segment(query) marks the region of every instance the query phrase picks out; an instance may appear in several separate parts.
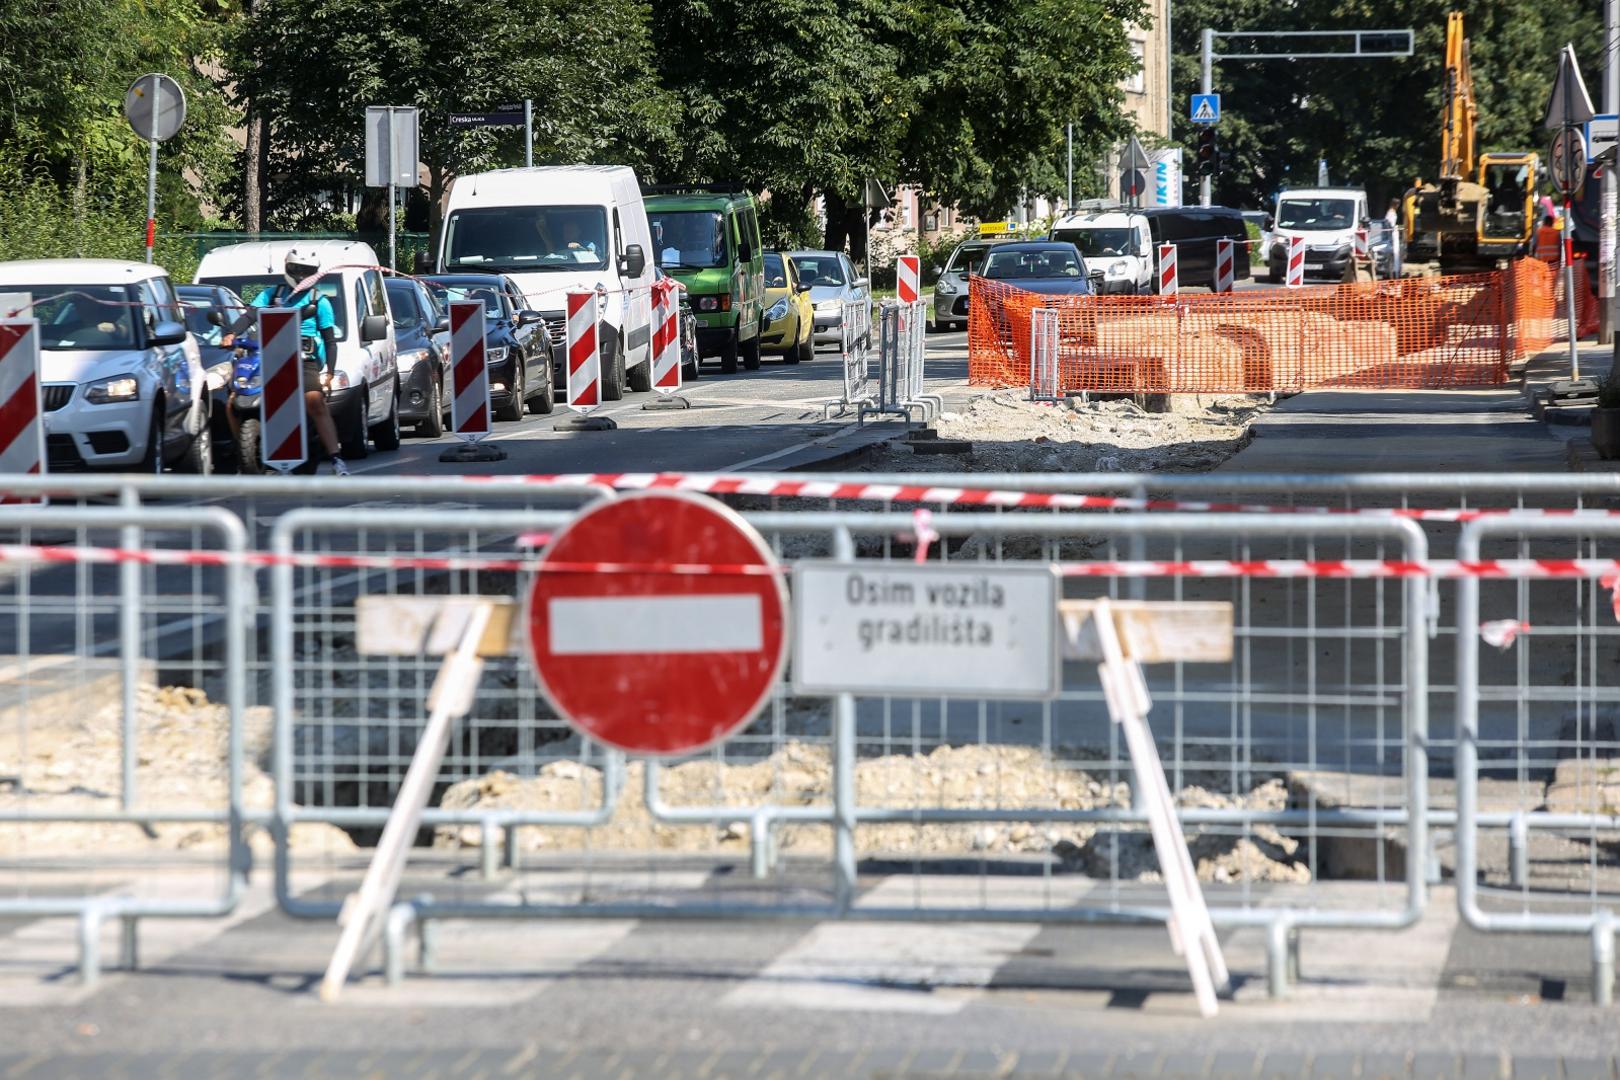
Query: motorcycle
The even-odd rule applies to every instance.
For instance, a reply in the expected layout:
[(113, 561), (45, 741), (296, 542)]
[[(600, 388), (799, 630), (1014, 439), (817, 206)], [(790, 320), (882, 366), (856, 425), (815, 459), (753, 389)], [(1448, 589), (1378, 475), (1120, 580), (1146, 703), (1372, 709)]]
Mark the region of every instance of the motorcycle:
[[(244, 474), (261, 474), (266, 471), (261, 455), (263, 390), (261, 357), (258, 343), (250, 339), (237, 341), (230, 384), (229, 407), (235, 421), (235, 441), (239, 471)], [(314, 473), (318, 462), (315, 452), (319, 445), (306, 425), (306, 461), (293, 472), (306, 475)], [(316, 338), (302, 335), (300, 343), (303, 362), (312, 361), (316, 354)]]

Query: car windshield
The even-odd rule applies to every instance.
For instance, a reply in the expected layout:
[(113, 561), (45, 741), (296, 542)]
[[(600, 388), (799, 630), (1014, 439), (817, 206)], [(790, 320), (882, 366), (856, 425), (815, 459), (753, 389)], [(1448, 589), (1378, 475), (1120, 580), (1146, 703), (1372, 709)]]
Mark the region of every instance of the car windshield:
[(140, 348), (137, 332), (139, 308), (133, 292), (124, 286), (62, 285), (34, 285), (30, 286), (0, 286), (0, 292), (27, 294), (34, 300), (31, 315), (39, 321), (40, 347), (45, 350), (114, 350)]
[[(204, 279), (201, 284), (218, 285), (232, 290), (251, 307), (269, 307), (285, 300), (290, 290), (283, 277), (260, 276), (212, 277)], [(342, 281), (338, 275), (334, 274), (320, 279), (314, 287), (317, 294), (328, 299), (333, 310), (335, 339), (341, 341), (346, 339), (347, 310), (341, 296)]]
[(606, 211), (597, 206), (514, 206), (465, 209), (453, 212), (446, 223), (445, 268), (476, 268), (478, 272), (538, 272), (606, 269), (609, 249)]
[(729, 261), (724, 213), (712, 211), (682, 211), (649, 209), (648, 217), (659, 266), (666, 269), (725, 267)]
[(1055, 230), (1051, 239), (1075, 244), (1086, 258), (1126, 256), (1138, 254), (1134, 230), (1127, 228), (1078, 228), (1063, 230)]
[(800, 278), (801, 284), (813, 287), (841, 287), (846, 284), (840, 260), (834, 255), (825, 256), (794, 256), (793, 261)]
[(985, 261), (983, 275), (988, 278), (1003, 280), (1064, 278), (1082, 276), (1081, 262), (1072, 248), (1032, 249), (993, 251)]
[(387, 293), (394, 326), (401, 329), (413, 327), (423, 320), (416, 289), (405, 283), (388, 282)]
[(1301, 231), (1319, 231), (1342, 230), (1352, 228), (1355, 205), (1353, 200), (1344, 198), (1284, 198), (1279, 204), (1276, 227)]
[(486, 319), (498, 319), (503, 317), (503, 312), (499, 289), (493, 285), (461, 284), (438, 282), (438, 286), (443, 289), (442, 302), (446, 304), (455, 301), (480, 301), (484, 303)]
[(236, 320), (242, 313), (242, 308), (218, 304), (211, 290), (195, 290), (182, 287), (176, 290), (182, 306), (188, 330), (197, 338), (200, 344), (216, 346), (220, 344), (227, 328), (209, 320), (210, 314), (216, 311), (220, 313), (227, 325)]
[(991, 250), (990, 245), (968, 245), (964, 244), (956, 249), (945, 269), (945, 273), (975, 274), (980, 272), (986, 255)]
[(782, 255), (776, 252), (769, 252), (764, 255), (764, 266), (765, 284), (767, 288), (786, 288), (788, 284), (786, 269), (786, 263)]

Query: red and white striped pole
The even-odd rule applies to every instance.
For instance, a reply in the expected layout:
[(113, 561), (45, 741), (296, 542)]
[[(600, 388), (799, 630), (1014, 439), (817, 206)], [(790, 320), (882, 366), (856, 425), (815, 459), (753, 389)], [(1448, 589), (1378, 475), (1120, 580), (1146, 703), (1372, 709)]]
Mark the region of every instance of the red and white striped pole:
[(1288, 239), (1285, 285), (1289, 288), (1301, 288), (1304, 283), (1305, 241), (1302, 237), (1295, 236)]
[(1165, 296), (1175, 296), (1178, 292), (1177, 246), (1173, 244), (1160, 244), (1157, 251), (1158, 257), (1158, 270), (1159, 294)]
[[(39, 338), (37, 320), (28, 318), (0, 320), (0, 473), (31, 475), (46, 473), (39, 379)], [(32, 497), (7, 497), (0, 494), (0, 504), (38, 501)]]
[(260, 452), (262, 465), (286, 473), (303, 464), (307, 458), (306, 411), (300, 329), (302, 320), (299, 312), (283, 308), (265, 308), (258, 313), (258, 328), (262, 387)]
[(1369, 238), (1368, 229), (1364, 226), (1358, 226), (1354, 235), (1354, 256), (1359, 259), (1365, 259), (1369, 252)]
[(689, 402), (678, 394), (682, 384), (682, 363), (679, 321), (678, 284), (672, 279), (662, 276), (651, 287), (653, 388), (657, 393), (654, 399), (643, 404), (643, 410), (689, 408)]
[(486, 314), (482, 300), (452, 300), (449, 304), (451, 347), (451, 434), (459, 441), (441, 453), (440, 460), (455, 462), (504, 460), (505, 453), (494, 446), (479, 445), (492, 431), (492, 413), (486, 349)]
[(566, 326), (565, 339), (566, 387), (566, 405), (573, 414), (554, 425), (555, 430), (605, 430), (617, 427), (611, 419), (590, 416), (601, 403), (598, 293), (594, 291), (568, 291), (565, 298)]
[(1235, 242), (1229, 238), (1217, 239), (1214, 281), (1214, 292), (1219, 293), (1229, 293), (1233, 290), (1235, 275)]
[(920, 298), (920, 280), (921, 276), (920, 257), (916, 255), (900, 255), (897, 262), (897, 300), (903, 304), (916, 303)]

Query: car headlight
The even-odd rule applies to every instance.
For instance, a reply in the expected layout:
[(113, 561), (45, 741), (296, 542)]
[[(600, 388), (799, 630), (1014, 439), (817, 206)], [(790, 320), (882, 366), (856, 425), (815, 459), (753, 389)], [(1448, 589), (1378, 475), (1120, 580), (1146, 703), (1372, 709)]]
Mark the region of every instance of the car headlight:
[(206, 384), (210, 390), (216, 390), (224, 388), (229, 382), (233, 371), (233, 362), (228, 360), (206, 369)]
[(88, 402), (97, 404), (125, 402), (139, 400), (139, 387), (137, 379), (132, 376), (119, 376), (96, 381), (88, 385), (85, 392), (85, 398)]
[(486, 359), (487, 363), (495, 364), (502, 363), (506, 360), (509, 351), (509, 347), (497, 347), (486, 347)]
[(950, 295), (954, 294), (958, 291), (954, 283), (947, 279), (941, 278), (936, 285), (936, 291), (942, 294)]
[(428, 358), (428, 351), (420, 350), (407, 350), (399, 351), (396, 355), (397, 366), (402, 369), (411, 368)]
[(832, 299), (819, 302), (815, 306), (815, 311), (819, 314), (841, 313), (843, 305), (843, 301), (836, 299)]
[(776, 321), (786, 317), (789, 310), (789, 303), (787, 298), (783, 297), (770, 306), (765, 313), (767, 319), (771, 321)]
[(729, 294), (709, 295), (697, 297), (697, 310), (704, 312), (727, 311), (731, 310), (731, 298)]
[(1106, 276), (1110, 278), (1122, 278), (1128, 276), (1129, 268), (1128, 264), (1122, 261), (1111, 263), (1106, 272)]
[(342, 369), (337, 369), (332, 371), (329, 385), (330, 389), (347, 389), (350, 385), (349, 377)]

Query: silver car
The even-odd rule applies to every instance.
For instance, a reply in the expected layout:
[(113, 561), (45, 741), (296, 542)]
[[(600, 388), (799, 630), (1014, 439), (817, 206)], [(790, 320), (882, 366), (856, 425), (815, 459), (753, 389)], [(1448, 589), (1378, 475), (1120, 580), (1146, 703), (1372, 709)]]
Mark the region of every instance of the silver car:
[(0, 264), (0, 294), (22, 299), (39, 325), (41, 395), (49, 470), (105, 468), (159, 472), (172, 465), (198, 474), (212, 472), (212, 441), (209, 434), (210, 396), (198, 346), (187, 330), (182, 308), (165, 270), (148, 264), (109, 260), (57, 259)]
[(815, 345), (840, 344), (842, 340), (843, 306), (845, 302), (871, 302), (869, 280), (858, 276), (849, 256), (843, 252), (806, 250), (787, 253), (799, 275), (801, 284), (808, 286), (814, 309), (814, 324), (813, 341)]
[(980, 271), (986, 254), (998, 241), (973, 239), (964, 241), (955, 248), (945, 266), (938, 271), (934, 292), (934, 324), (936, 330), (966, 329), (969, 307), (969, 275)]

